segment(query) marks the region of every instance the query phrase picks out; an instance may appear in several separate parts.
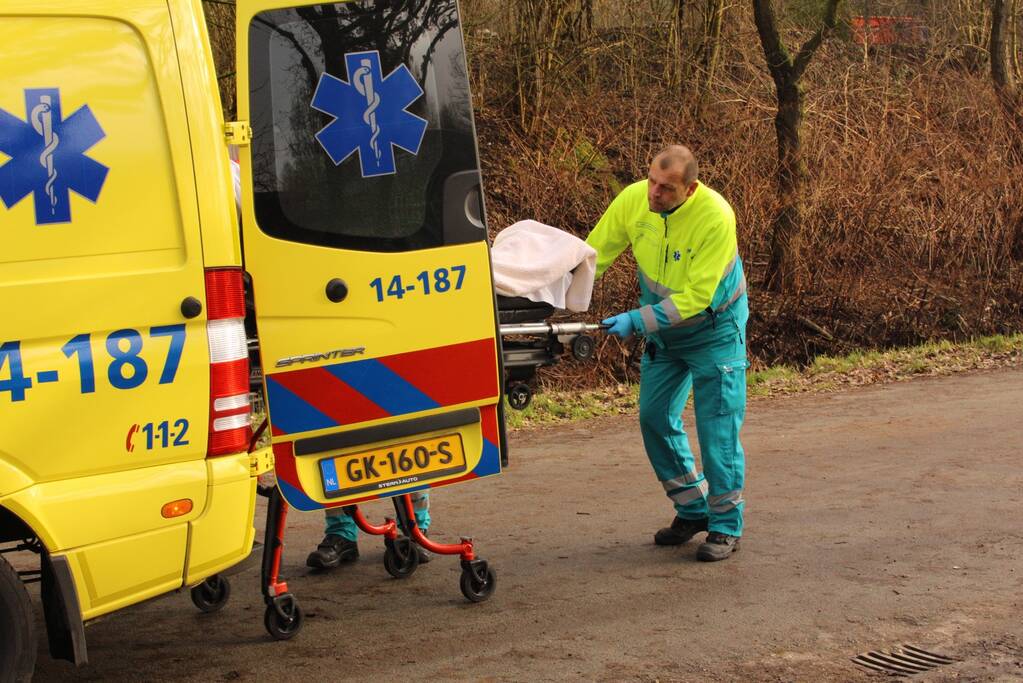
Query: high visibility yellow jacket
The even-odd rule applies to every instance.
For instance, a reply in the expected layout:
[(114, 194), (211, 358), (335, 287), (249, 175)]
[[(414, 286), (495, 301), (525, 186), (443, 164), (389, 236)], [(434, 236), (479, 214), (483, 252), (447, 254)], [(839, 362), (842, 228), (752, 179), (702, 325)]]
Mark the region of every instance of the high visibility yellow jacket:
[(724, 198), (701, 182), (694, 193), (675, 211), (665, 214), (650, 212), (647, 198), (647, 181), (643, 180), (626, 187), (613, 201), (586, 240), (597, 252), (597, 274), (598, 278), (627, 246), (631, 246), (638, 266), (640, 286), (640, 307), (629, 312), (637, 332), (667, 343), (690, 334), (694, 329), (725, 310), (746, 292), (746, 280), (738, 253), (734, 212)]

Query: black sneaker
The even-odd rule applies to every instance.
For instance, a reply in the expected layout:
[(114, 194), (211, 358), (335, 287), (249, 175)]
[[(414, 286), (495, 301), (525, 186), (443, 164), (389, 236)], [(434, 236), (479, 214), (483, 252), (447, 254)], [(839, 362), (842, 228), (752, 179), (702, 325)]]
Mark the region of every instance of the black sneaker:
[(306, 565), (313, 568), (324, 569), (333, 568), (344, 562), (350, 562), (356, 560), (359, 556), (357, 542), (348, 540), (336, 534), (327, 534), (318, 546), (316, 550), (309, 554)]
[(718, 561), (726, 559), (734, 552), (739, 551), (740, 541), (739, 537), (716, 532), (710, 532), (707, 537), (705, 542), (700, 545), (697, 554), (697, 559), (704, 561)]
[(654, 540), (656, 545), (667, 546), (681, 545), (689, 541), (695, 534), (707, 531), (708, 527), (708, 518), (692, 519), (686, 519), (675, 517), (670, 526), (659, 530), (655, 533)]

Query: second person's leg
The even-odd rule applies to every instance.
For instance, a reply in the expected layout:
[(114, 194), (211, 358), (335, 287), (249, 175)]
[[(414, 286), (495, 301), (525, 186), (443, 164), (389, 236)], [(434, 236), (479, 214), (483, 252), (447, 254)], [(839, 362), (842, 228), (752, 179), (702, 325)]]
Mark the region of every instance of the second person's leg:
[(344, 512), (342, 507), (325, 509), (325, 537), (313, 552), (307, 557), (307, 566), (322, 569), (329, 569), (337, 566), (343, 562), (353, 561), (359, 557), (357, 542), (358, 534), (358, 528), (354, 521)]
[(654, 535), (657, 545), (678, 545), (686, 542), (695, 534), (706, 530), (707, 518), (706, 492), (708, 487), (702, 475), (696, 471), (695, 461), (682, 420), (682, 413), (692, 385), (691, 375), (686, 364), (672, 357), (663, 349), (656, 348), (644, 354), (641, 366), (640, 401), (640, 424), (646, 452), (657, 477), (675, 508), (676, 517), (671, 526), (660, 530)]

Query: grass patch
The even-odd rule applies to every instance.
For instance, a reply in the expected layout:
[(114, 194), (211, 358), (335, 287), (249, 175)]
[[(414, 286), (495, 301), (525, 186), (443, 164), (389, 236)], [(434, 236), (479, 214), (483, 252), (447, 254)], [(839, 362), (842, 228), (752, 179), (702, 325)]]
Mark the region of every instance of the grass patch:
[[(803, 369), (781, 365), (747, 373), (748, 396), (759, 397), (798, 393), (834, 391), (846, 387), (889, 382), (920, 376), (938, 376), (973, 370), (1020, 365), (1023, 361), (1023, 333), (979, 338), (963, 343), (944, 341), (926, 343), (919, 346), (883, 351), (857, 351), (841, 357), (819, 357), (809, 366)], [(639, 385), (619, 385), (611, 388), (580, 392), (546, 392), (536, 394), (525, 411), (517, 411), (506, 405), (505, 413), (508, 427), (514, 429), (553, 424), (602, 416), (633, 413), (638, 409)]]
[(639, 385), (618, 385), (617, 387), (579, 392), (546, 392), (536, 394), (530, 404), (524, 411), (514, 410), (505, 403), (505, 415), (507, 426), (511, 429), (557, 423), (595, 417), (634, 412), (638, 407)]

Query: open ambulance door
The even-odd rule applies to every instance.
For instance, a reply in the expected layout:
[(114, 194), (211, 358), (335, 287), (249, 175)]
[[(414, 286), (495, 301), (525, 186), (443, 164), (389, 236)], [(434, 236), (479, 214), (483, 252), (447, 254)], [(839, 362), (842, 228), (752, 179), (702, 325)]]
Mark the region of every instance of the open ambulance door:
[(479, 164), (457, 0), (379, 0), (288, 6), (284, 0), (237, 0), (238, 118), (251, 124), (251, 143), (240, 150), (244, 260), (252, 282), (278, 484), (290, 505), (303, 510), (340, 506), (499, 473), (504, 445), (498, 339), (487, 233), (483, 220)]

